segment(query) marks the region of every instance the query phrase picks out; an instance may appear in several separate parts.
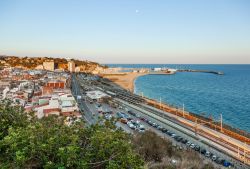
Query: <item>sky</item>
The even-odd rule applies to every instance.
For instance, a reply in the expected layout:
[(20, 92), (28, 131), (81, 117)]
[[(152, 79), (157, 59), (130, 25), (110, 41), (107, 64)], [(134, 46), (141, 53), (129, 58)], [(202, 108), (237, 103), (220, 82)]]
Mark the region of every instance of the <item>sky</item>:
[(204, 64), (214, 63), (219, 64), (224, 63), (228, 64), (235, 63), (250, 63), (250, 0), (71, 0), (0, 0), (0, 55), (9, 55), (39, 57), (41, 56), (60, 57), (68, 57), (94, 61), (101, 63), (152, 63), (181, 64), (185, 63)]

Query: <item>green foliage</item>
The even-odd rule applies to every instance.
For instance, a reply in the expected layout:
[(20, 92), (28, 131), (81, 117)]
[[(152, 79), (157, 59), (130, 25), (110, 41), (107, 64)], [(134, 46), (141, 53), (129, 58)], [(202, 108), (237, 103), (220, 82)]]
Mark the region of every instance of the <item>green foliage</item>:
[(142, 168), (143, 162), (139, 156), (132, 149), (130, 138), (127, 134), (119, 130), (114, 129), (111, 125), (105, 126), (96, 125), (89, 127), (85, 127), (83, 123), (79, 122), (71, 126), (64, 125), (64, 119), (53, 116), (39, 120), (26, 115), (20, 108), (11, 106), (6, 104), (1, 106), (1, 130), (2, 136), (0, 140), (0, 168), (48, 168), (46, 169), (57, 168), (63, 169), (70, 168), (108, 168), (112, 169), (119, 168)]
[(23, 108), (14, 106), (11, 106), (11, 101), (7, 100), (4, 100), (3, 103), (0, 104), (0, 140), (8, 134), (8, 129), (11, 127), (23, 127), (27, 125), (28, 121), (28, 117), (26, 113), (24, 113)]

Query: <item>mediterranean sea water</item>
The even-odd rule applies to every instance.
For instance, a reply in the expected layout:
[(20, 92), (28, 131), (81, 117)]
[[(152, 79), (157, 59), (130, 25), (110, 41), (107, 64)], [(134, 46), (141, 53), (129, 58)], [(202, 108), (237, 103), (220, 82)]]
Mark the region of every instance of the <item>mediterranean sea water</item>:
[(212, 116), (215, 119), (219, 120), (221, 114), (222, 114), (224, 122), (234, 127), (242, 129), (250, 133), (250, 65), (192, 65), (156, 64), (109, 64), (110, 67), (156, 68), (161, 67), (184, 69), (209, 70), (224, 72), (224, 75), (219, 75), (207, 73), (187, 72), (179, 72), (173, 75), (146, 75), (137, 78), (135, 82), (135, 93), (141, 95), (142, 92), (144, 96), (160, 101), (160, 99), (168, 104), (182, 108), (183, 103), (186, 111), (204, 115), (208, 117)]

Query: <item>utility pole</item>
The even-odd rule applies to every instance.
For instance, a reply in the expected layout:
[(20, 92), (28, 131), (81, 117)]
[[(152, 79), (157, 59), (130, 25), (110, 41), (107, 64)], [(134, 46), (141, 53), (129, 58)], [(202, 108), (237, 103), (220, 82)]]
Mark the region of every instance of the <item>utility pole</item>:
[(220, 114), (220, 123), (221, 133), (223, 130), (223, 123), (222, 114)]
[(238, 148), (238, 157), (240, 157), (239, 149), (239, 145)]
[(183, 110), (182, 108), (183, 118), (184, 116), (184, 102), (183, 104)]
[(246, 148), (245, 150), (246, 146), (246, 142), (245, 141), (244, 148), (244, 165), (246, 161)]
[(162, 106), (161, 100), (161, 96), (160, 98), (160, 110)]
[(197, 118), (196, 117), (195, 124), (195, 135), (197, 135), (198, 126), (197, 122)]

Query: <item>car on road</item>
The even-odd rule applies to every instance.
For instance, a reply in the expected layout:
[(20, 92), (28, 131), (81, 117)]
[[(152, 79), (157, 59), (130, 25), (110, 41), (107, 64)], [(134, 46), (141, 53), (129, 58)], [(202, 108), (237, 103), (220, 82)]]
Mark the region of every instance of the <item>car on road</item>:
[(152, 126), (153, 124), (153, 122), (149, 120), (147, 123)]
[(180, 142), (184, 139), (180, 136), (176, 136), (175, 139), (177, 142)]
[(141, 133), (145, 132), (145, 128), (144, 125), (140, 124), (139, 124), (136, 129), (137, 131)]
[(175, 135), (177, 134), (173, 133), (169, 136), (173, 138), (177, 136)]
[(212, 155), (211, 159), (213, 160), (211, 161), (216, 161), (217, 160), (217, 156), (216, 155)]
[(230, 167), (232, 164), (229, 162), (225, 160), (222, 160), (223, 163), (222, 163), (224, 167)]
[(166, 135), (167, 133), (170, 137), (173, 133), (171, 131), (167, 131)]
[(137, 114), (135, 113), (131, 110), (126, 111), (131, 115), (134, 116)]
[(161, 131), (164, 133), (168, 131), (166, 128), (162, 128)]
[(204, 154), (205, 156), (206, 150), (207, 149), (201, 149), (200, 153), (201, 151), (201, 154)]
[(209, 158), (211, 155), (212, 154), (208, 151), (206, 151), (205, 156), (205, 157)]
[(117, 112), (117, 117), (120, 118), (124, 118), (124, 113), (120, 112)]
[(158, 125), (157, 128), (157, 129), (161, 131), (162, 130), (162, 126)]
[(195, 148), (195, 144), (191, 143), (190, 146), (190, 148), (194, 149)]
[(121, 118), (120, 121), (122, 123), (127, 124), (128, 120), (125, 118)]
[(189, 141), (185, 144), (188, 146), (192, 145), (191, 144), (191, 142)]
[(181, 142), (184, 144), (185, 144), (189, 141), (187, 139), (183, 139)]
[(196, 145), (194, 149), (196, 150), (194, 151), (200, 151), (200, 146)]
[(128, 121), (127, 124), (131, 129), (136, 129), (135, 125), (130, 121)]

